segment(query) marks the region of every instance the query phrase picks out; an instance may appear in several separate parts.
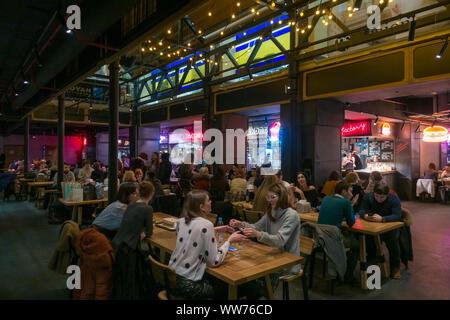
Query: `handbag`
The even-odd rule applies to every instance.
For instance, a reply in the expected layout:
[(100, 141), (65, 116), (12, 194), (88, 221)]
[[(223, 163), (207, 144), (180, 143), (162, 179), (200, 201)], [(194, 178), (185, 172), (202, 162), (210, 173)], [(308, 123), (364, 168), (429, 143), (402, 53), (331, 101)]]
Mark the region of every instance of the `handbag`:
[(83, 200), (95, 200), (97, 199), (97, 195), (95, 186), (89, 183), (83, 186)]

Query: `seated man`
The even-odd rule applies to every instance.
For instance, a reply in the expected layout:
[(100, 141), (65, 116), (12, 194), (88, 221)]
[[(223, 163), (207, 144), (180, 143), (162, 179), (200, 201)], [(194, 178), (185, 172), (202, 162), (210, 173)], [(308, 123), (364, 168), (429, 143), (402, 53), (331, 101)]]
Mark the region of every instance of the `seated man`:
[[(350, 228), (355, 224), (355, 218), (352, 204), (350, 200), (352, 197), (352, 185), (341, 180), (335, 187), (335, 194), (331, 196), (326, 196), (322, 201), (319, 214), (318, 224), (322, 224), (333, 225), (342, 230), (342, 222), (345, 220)], [(353, 281), (353, 273), (357, 262), (359, 251), (359, 242), (351, 232), (343, 232), (343, 238), (345, 247), (350, 249), (347, 259), (347, 269), (344, 281), (352, 283)]]
[[(366, 220), (380, 223), (401, 221), (402, 217), (401, 204), (399, 198), (393, 194), (389, 192), (389, 188), (385, 183), (375, 184), (374, 191), (366, 195), (363, 199), (360, 211), (360, 217)], [(400, 228), (381, 234), (381, 240), (386, 243), (389, 252), (389, 256), (391, 276), (395, 279), (400, 279), (400, 259), (399, 236)], [(368, 261), (375, 258), (376, 252), (375, 244), (373, 238), (368, 238), (367, 243)]]

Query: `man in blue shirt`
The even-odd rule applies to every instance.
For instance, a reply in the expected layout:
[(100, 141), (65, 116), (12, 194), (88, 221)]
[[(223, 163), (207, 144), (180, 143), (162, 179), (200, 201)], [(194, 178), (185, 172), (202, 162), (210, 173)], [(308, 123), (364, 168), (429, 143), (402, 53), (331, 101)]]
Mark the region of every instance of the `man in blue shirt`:
[[(363, 199), (360, 211), (360, 217), (366, 220), (380, 223), (401, 221), (402, 217), (401, 204), (399, 198), (395, 195), (389, 192), (389, 188), (385, 183), (380, 183), (374, 186), (374, 191), (366, 195)], [(401, 276), (400, 271), (399, 229), (395, 229), (381, 235), (381, 241), (385, 242), (389, 252), (391, 276), (395, 279), (400, 279)], [(376, 255), (376, 247), (373, 239), (367, 238), (367, 244), (368, 260), (373, 259)]]
[[(353, 206), (350, 200), (353, 197), (352, 192), (352, 186), (344, 181), (340, 181), (335, 188), (335, 195), (331, 196), (326, 196), (322, 201), (319, 214), (318, 224), (322, 224), (333, 225), (342, 230), (342, 222), (346, 221), (348, 226), (351, 227), (355, 224), (355, 220)], [(351, 249), (347, 257), (347, 268), (344, 281), (351, 283), (354, 283), (353, 273), (357, 263), (359, 252), (359, 242), (355, 235), (349, 232), (344, 231), (343, 236), (344, 246)]]

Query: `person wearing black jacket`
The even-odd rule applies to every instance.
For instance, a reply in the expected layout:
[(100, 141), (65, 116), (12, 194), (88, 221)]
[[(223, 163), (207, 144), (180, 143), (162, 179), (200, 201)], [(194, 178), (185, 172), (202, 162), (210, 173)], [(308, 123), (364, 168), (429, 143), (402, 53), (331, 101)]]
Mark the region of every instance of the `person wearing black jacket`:
[[(374, 191), (364, 196), (359, 213), (360, 217), (369, 221), (381, 223), (402, 221), (402, 213), (400, 200), (397, 196), (389, 192), (390, 190), (386, 184), (382, 183), (375, 185)], [(381, 241), (385, 242), (389, 252), (391, 276), (395, 279), (401, 279), (400, 268), (400, 264), (399, 229), (395, 229), (381, 235)], [(375, 244), (373, 240), (369, 236), (367, 243), (368, 260), (372, 259), (376, 256)]]
[(170, 184), (170, 178), (172, 170), (172, 165), (169, 160), (169, 154), (167, 153), (163, 153), (161, 157), (162, 161), (160, 165), (159, 178), (162, 184)]
[(144, 239), (152, 235), (153, 229), (153, 208), (148, 205), (154, 194), (154, 187), (152, 183), (148, 182), (141, 182), (139, 189), (140, 199), (133, 203), (129, 204), (124, 214), (119, 230), (111, 242), (113, 248), (116, 254), (116, 258), (113, 265), (113, 282), (112, 299), (119, 300), (126, 300), (130, 299), (134, 300), (156, 298), (156, 293), (155, 286), (152, 279), (150, 268), (148, 268), (146, 262), (150, 253), (150, 249)]

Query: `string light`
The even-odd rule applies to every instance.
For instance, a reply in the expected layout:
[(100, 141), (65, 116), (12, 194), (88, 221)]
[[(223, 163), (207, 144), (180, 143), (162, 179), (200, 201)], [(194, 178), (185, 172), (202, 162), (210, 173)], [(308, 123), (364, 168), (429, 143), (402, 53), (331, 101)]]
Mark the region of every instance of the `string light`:
[(256, 13), (256, 15), (259, 15), (260, 14), (258, 10)]
[(272, 1), (271, 6), (274, 7), (275, 7), (275, 3), (276, 2)]
[(203, 32), (200, 30), (198, 30), (198, 33), (201, 34)]
[(235, 4), (239, 7), (240, 6), (240, 2), (238, 2)]
[(220, 34), (223, 35), (224, 35), (224, 32), (222, 30)]
[(302, 11), (300, 14), (301, 18), (302, 17), (304, 16), (304, 12)]
[(320, 10), (319, 9), (316, 11), (316, 15), (319, 15), (320, 14)]
[(170, 34), (171, 34), (171, 29), (168, 29), (167, 33)]
[(160, 41), (159, 44), (161, 47), (163, 45), (162, 41)]
[(163, 56), (163, 54), (164, 53), (160, 52), (160, 55)]
[(308, 26), (308, 29), (311, 29), (312, 27), (312, 25), (310, 23)]
[(189, 43), (186, 45), (189, 47), (192, 45)]
[(211, 12), (210, 12), (208, 12), (208, 16), (210, 16), (211, 18), (212, 14)]
[(145, 52), (145, 48), (141, 48), (141, 51), (144, 52)]
[(235, 14), (233, 13), (232, 15), (232, 19), (235, 19)]
[(146, 41), (149, 43), (151, 43), (151, 40)]
[(253, 9), (252, 7), (251, 12), (254, 13), (255, 11), (254, 7)]
[(273, 24), (275, 22), (272, 20), (271, 19), (270, 24)]

